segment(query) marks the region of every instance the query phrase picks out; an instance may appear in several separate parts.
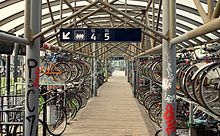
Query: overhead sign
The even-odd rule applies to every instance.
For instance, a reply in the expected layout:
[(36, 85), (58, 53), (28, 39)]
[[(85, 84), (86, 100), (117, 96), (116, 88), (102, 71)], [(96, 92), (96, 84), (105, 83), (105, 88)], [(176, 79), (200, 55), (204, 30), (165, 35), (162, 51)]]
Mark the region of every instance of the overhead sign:
[(112, 57), (109, 59), (114, 60), (124, 60), (124, 57)]
[(141, 42), (141, 28), (77, 28), (67, 29), (61, 28), (60, 31), (60, 41), (63, 42)]

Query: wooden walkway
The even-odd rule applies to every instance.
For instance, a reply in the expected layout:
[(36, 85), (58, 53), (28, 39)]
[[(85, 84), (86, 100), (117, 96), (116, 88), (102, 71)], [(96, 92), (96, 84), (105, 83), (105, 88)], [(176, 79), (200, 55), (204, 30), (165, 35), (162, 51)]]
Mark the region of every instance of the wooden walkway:
[(146, 127), (135, 99), (132, 95), (130, 86), (127, 82), (123, 72), (118, 72), (113, 73), (113, 77), (110, 77), (109, 81), (99, 88), (98, 92), (98, 96), (93, 99), (77, 118), (77, 119), (72, 121), (70, 125), (67, 128), (63, 135), (66, 136), (150, 136)]

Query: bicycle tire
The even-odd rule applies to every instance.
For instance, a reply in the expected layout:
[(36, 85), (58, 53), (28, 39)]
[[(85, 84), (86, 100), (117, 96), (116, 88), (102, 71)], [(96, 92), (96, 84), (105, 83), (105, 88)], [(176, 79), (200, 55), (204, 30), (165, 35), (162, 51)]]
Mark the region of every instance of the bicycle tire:
[(149, 108), (149, 112), (147, 113), (149, 113), (149, 117), (152, 121), (156, 123), (155, 116), (155, 110), (157, 107), (158, 103), (162, 102), (161, 101), (157, 101), (153, 103), (152, 103)]
[(84, 108), (86, 105), (88, 100), (86, 94), (83, 92), (81, 91), (76, 94), (80, 97), (80, 98), (82, 102), (81, 106), (80, 107), (80, 108)]
[(71, 67), (71, 69), (72, 75), (69, 81), (70, 82), (76, 80), (79, 74), (79, 68), (75, 62), (74, 61), (70, 61), (72, 62), (69, 62), (69, 64)]
[(162, 134), (162, 129), (158, 130), (157, 130), (155, 134), (155, 136), (161, 136), (162, 135), (161, 132)]
[(162, 103), (158, 103), (161, 104), (161, 106), (157, 107), (155, 110), (156, 115), (155, 118), (156, 123), (158, 126), (158, 127), (162, 128), (162, 107)]
[(191, 79), (193, 75), (198, 69), (198, 67), (194, 65), (193, 65), (187, 69), (186, 72), (185, 76), (183, 78), (183, 88), (185, 91), (186, 96), (192, 100), (195, 101), (197, 100), (195, 99), (193, 93), (193, 89), (192, 84), (193, 86)]
[(192, 86), (194, 98), (195, 98), (197, 103), (203, 106), (204, 106), (204, 105), (199, 94), (199, 91), (200, 87), (199, 87), (201, 83), (201, 76), (204, 71), (205, 70), (200, 71), (199, 73), (195, 73), (198, 75), (195, 75), (194, 81), (193, 79), (192, 82), (193, 86)]
[(76, 116), (77, 112), (77, 108), (74, 102), (70, 100), (69, 99), (66, 103), (65, 110), (66, 110), (67, 120), (68, 125), (69, 124), (71, 120), (72, 119)]
[(162, 61), (160, 61), (156, 63), (152, 66), (151, 71), (153, 72), (150, 72), (151, 74), (152, 79), (157, 83), (162, 84)]
[[(202, 81), (200, 85), (200, 93), (201, 99), (204, 104), (206, 107), (208, 109), (213, 113), (218, 116), (220, 116), (220, 107), (219, 103), (220, 97), (219, 99), (220, 80), (220, 71), (219, 73), (220, 67), (220, 63), (216, 63), (212, 65), (203, 73), (203, 74), (201, 78), (202, 80), (200, 81)], [(208, 97), (211, 97), (208, 102), (207, 96), (208, 94)], [(215, 69), (216, 71), (217, 69), (216, 73), (213, 73)], [(215, 79), (217, 80), (214, 80)], [(212, 92), (209, 92), (210, 91)]]
[[(61, 67), (64, 71), (64, 73), (62, 70), (62, 74), (52, 74), (53, 79), (58, 82), (66, 82), (64, 83), (68, 82), (71, 77), (72, 73), (71, 74), (71, 69), (68, 63), (63, 62), (60, 62), (56, 63), (53, 67), (52, 65), (51, 71), (53, 72), (57, 72), (57, 69), (59, 72)], [(62, 77), (60, 76), (63, 75)], [(65, 76), (64, 74), (65, 72)]]
[(186, 71), (186, 70), (191, 66), (188, 64), (186, 65), (181, 68), (179, 72), (181, 72), (178, 74), (181, 74), (177, 77), (179, 77), (178, 81), (179, 80), (180, 87), (180, 91), (186, 95), (188, 95), (186, 93), (186, 89), (185, 91), (183, 84), (183, 79), (185, 75)]
[(83, 87), (81, 87), (81, 91), (82, 91), (86, 94), (86, 98), (88, 99), (93, 96), (92, 95), (91, 87), (88, 85), (83, 85)]
[[(47, 125), (47, 129), (50, 134), (54, 136), (60, 136), (65, 130), (67, 126), (67, 116), (65, 110), (61, 108), (61, 109), (56, 110), (59, 111), (57, 110), (62, 111), (57, 114), (60, 114), (61, 112), (61, 117), (60, 115), (56, 116), (59, 118), (57, 120), (56, 118), (56, 123), (51, 125), (45, 124)], [(58, 125), (59, 127), (62, 123), (64, 125), (63, 127), (58, 129)]]
[(136, 98), (137, 98), (139, 103), (144, 106), (144, 100), (145, 94), (148, 92), (144, 91), (140, 91), (136, 93)]

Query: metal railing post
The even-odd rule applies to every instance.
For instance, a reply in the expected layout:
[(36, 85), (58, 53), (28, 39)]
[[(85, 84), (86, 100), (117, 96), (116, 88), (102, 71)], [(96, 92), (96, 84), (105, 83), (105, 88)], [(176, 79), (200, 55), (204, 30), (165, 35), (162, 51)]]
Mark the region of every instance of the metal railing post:
[(137, 94), (135, 93), (136, 91), (136, 78), (137, 74), (136, 73), (136, 61), (135, 59), (132, 63), (132, 87), (133, 87), (132, 91), (134, 96)]
[[(10, 103), (9, 104), (10, 99), (9, 95), (10, 97), (10, 57), (12, 56), (8, 55), (6, 57), (6, 83), (5, 81), (6, 85), (5, 83), (6, 89), (5, 96), (6, 94), (4, 105), (8, 105), (5, 107), (6, 109), (10, 107), (9, 105)], [(8, 122), (9, 120), (8, 113), (6, 113), (5, 116), (5, 121)], [(10, 131), (9, 130), (9, 128), (7, 125), (6, 127), (6, 132)]]
[[(13, 60), (12, 60), (14, 64), (14, 69), (13, 73), (14, 85), (17, 81), (18, 73), (18, 48), (19, 48), (17, 43), (14, 44), (14, 49), (13, 53), (14, 57), (13, 55)], [(14, 87), (13, 90), (13, 94), (16, 95), (17, 95), (17, 91), (16, 90), (18, 89), (14, 88), (17, 86), (12, 86)], [(13, 98), (13, 103), (16, 104), (17, 104), (17, 98)]]
[(97, 75), (98, 77), (97, 72), (97, 62), (96, 58), (93, 58), (93, 90), (94, 96), (97, 96)]
[[(93, 65), (92, 63), (93, 67), (93, 96), (97, 96), (97, 75), (98, 77), (97, 72), (97, 59), (95, 58), (96, 54), (95, 52), (93, 54), (94, 58), (93, 59)], [(93, 49), (93, 51), (97, 50), (96, 49), (96, 43), (93, 43), (92, 47)]]

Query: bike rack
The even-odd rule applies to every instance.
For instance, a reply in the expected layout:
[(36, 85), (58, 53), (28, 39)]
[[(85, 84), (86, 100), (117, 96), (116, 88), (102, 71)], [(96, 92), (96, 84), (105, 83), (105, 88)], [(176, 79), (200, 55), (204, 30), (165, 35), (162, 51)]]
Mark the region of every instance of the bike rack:
[(193, 124), (193, 107), (195, 107), (201, 111), (207, 114), (217, 120), (220, 121), (220, 117), (214, 114), (205, 108), (201, 106), (197, 103), (188, 99), (184, 97), (178, 96), (177, 94), (176, 98), (177, 96), (177, 100), (179, 98), (186, 102), (188, 102), (190, 104), (189, 111), (190, 112), (189, 117), (189, 121), (190, 125), (189, 130), (189, 136), (191, 136), (192, 132), (191, 127), (192, 122)]

